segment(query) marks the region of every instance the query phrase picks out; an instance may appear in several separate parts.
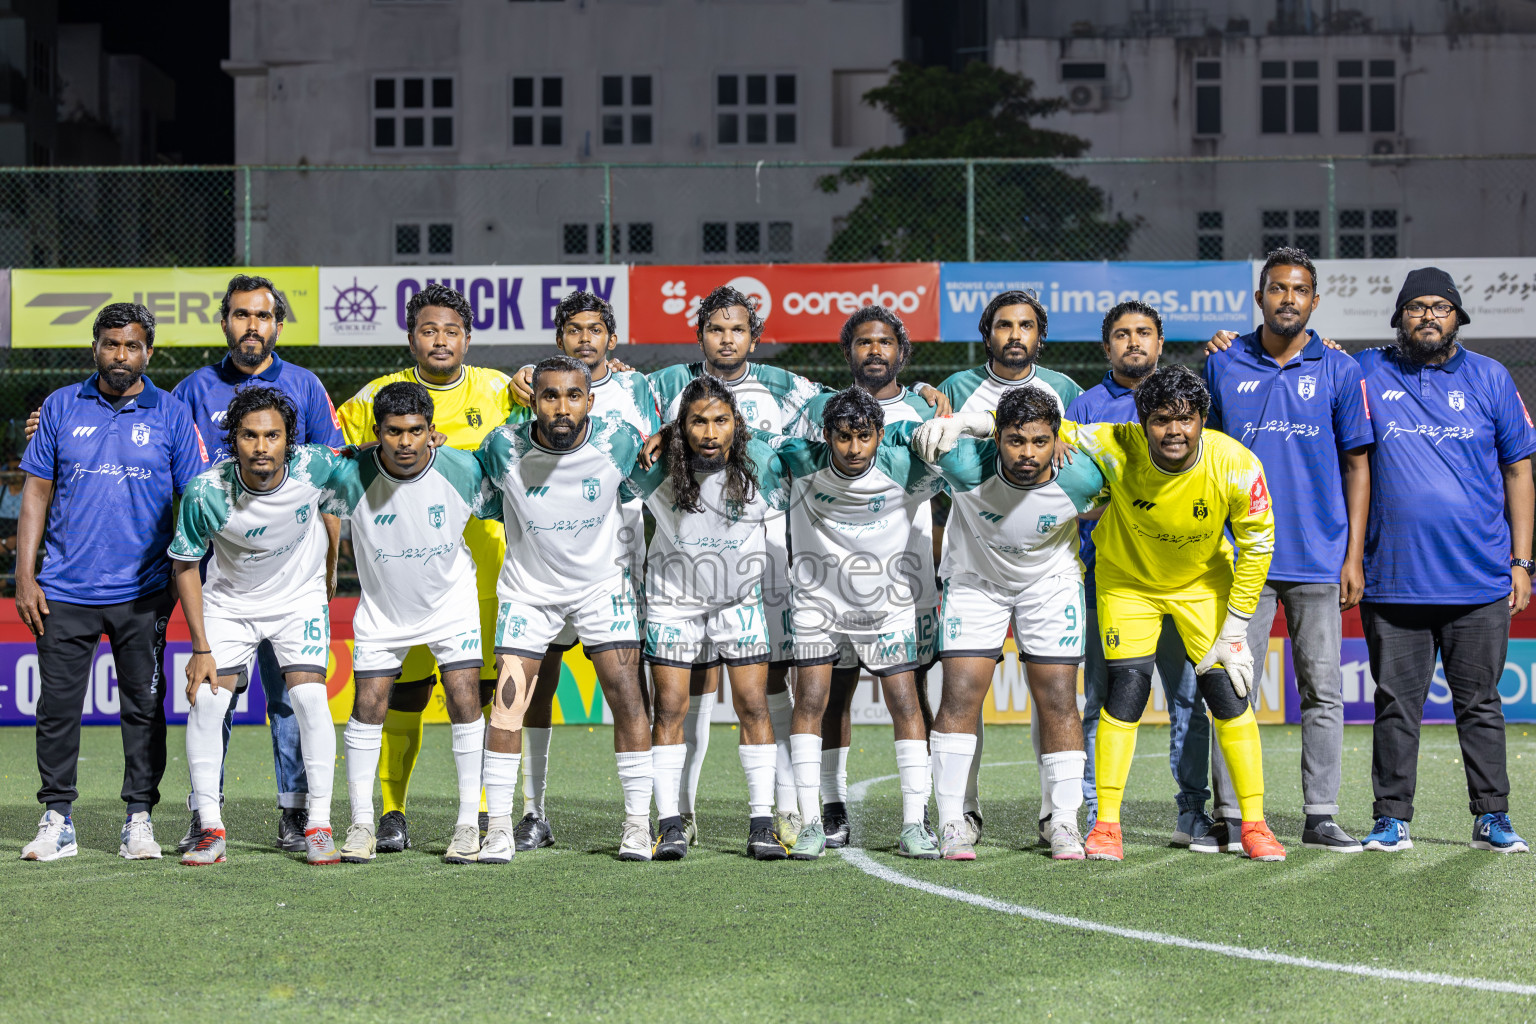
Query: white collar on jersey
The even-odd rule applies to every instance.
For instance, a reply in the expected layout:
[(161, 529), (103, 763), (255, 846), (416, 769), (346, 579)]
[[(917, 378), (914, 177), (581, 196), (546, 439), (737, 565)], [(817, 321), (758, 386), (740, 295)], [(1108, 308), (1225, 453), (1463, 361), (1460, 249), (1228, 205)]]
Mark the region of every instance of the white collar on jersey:
[(467, 367), (461, 363), (458, 377), (450, 383), (439, 385), (426, 380), (420, 374), (419, 367), (413, 366), (412, 373), (416, 382), (431, 390), (444, 391), (455, 389), (467, 381)]
[(1036, 377), (1036, 365), (1030, 364), (1029, 372), (1024, 378), (1017, 380), (1008, 380), (999, 376), (993, 371), (990, 359), (985, 365), (987, 375), (994, 381), (1005, 387), (1015, 387), (1031, 382)]
[(378, 445), (372, 449), (373, 458), (378, 469), (384, 476), (393, 481), (404, 484), (411, 483), (423, 478), (431, 469), (436, 457), (436, 447), (429, 446), (429, 459), (427, 464), (415, 474), (409, 477), (400, 477), (390, 472), (381, 457)]
[(828, 465), (837, 477), (846, 480), (856, 480), (861, 479), (874, 470), (877, 460), (875, 457), (871, 457), (870, 462), (866, 469), (860, 473), (852, 475), (845, 473), (839, 469), (829, 453), (829, 458)]
[(615, 375), (612, 369), (605, 360), (604, 364), (605, 372), (603, 376), (599, 378), (593, 378), (591, 381), (591, 387), (596, 388), (611, 381)]
[(888, 399), (876, 399), (882, 407), (885, 407), (900, 404), (909, 396), (909, 389), (904, 386), (899, 386), (898, 394)]
[(250, 487), (245, 481), (237, 463), (235, 471), (235, 476), (240, 488), (250, 495), (258, 497), (270, 496), (281, 490), (291, 476), (289, 468), (285, 463), (281, 479), (272, 487), (262, 490)]
[(1182, 475), (1191, 471), (1200, 465), (1203, 458), (1204, 440), (1203, 435), (1198, 444), (1196, 459), (1184, 469), (1176, 472), (1163, 469), (1149, 454), (1149, 462), (1153, 468), (1164, 475), (1171, 476)]

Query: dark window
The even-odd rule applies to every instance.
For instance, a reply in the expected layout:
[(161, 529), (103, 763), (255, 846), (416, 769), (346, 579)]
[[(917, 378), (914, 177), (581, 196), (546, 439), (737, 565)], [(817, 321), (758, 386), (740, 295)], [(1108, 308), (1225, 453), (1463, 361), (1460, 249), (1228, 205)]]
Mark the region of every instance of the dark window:
[(1292, 132), (1299, 134), (1316, 134), (1319, 130), (1319, 91), (1317, 85), (1295, 85), (1293, 89), (1293, 117)]
[(395, 79), (375, 79), (374, 88), (374, 106), (378, 109), (392, 109), (395, 105)]
[(425, 80), (418, 78), (407, 78), (402, 81), (402, 105), (408, 109), (419, 109), (425, 105)]
[(1340, 83), (1337, 88), (1338, 94), (1337, 129), (1341, 133), (1358, 133), (1364, 131), (1364, 86), (1358, 83)]
[(453, 104), (453, 80), (449, 78), (433, 78), (432, 83), (432, 107), (437, 108), (451, 108)]
[(1373, 230), (1384, 229), (1394, 230), (1398, 227), (1397, 211), (1392, 209), (1377, 209), (1371, 211), (1371, 226)]
[(638, 145), (649, 145), (652, 141), (652, 117), (648, 114), (637, 114), (631, 116), (631, 143)]
[(1224, 219), (1222, 211), (1200, 211), (1197, 215), (1197, 228), (1202, 231), (1219, 230), (1223, 229)]
[(1363, 229), (1365, 225), (1365, 211), (1356, 209), (1347, 209), (1339, 211), (1339, 228), (1344, 229)]
[(1377, 259), (1387, 259), (1396, 258), (1398, 254), (1397, 247), (1397, 236), (1393, 234), (1372, 234), (1371, 239), (1371, 257)]
[(741, 253), (757, 253), (760, 249), (760, 243), (761, 225), (755, 222), (737, 222), (735, 226), (735, 232), (736, 252)]
[(1081, 63), (1062, 63), (1061, 68), (1061, 78), (1066, 81), (1077, 80), (1103, 80), (1107, 77), (1106, 72), (1106, 64), (1101, 62), (1083, 62)]
[(648, 254), (653, 252), (653, 224), (648, 223), (629, 223), (628, 228), (628, 249), (631, 254)]
[(432, 146), (437, 147), (451, 148), (454, 144), (453, 135), (453, 117), (433, 117), (432, 122)]
[(768, 118), (766, 114), (755, 113), (746, 115), (746, 143), (751, 144), (764, 144), (768, 142)]
[(1319, 258), (1321, 251), (1320, 234), (1296, 234), (1293, 241), (1294, 247), (1301, 249), (1313, 258)]
[(408, 117), (403, 119), (403, 137), (402, 142), (405, 147), (421, 147), (425, 145), (425, 123), (423, 118), (417, 117)]
[(375, 118), (374, 125), (374, 147), (379, 148), (393, 148), (396, 144), (396, 119), (388, 117)]
[(423, 77), (381, 77), (373, 79), (372, 96), (373, 147), (377, 149), (426, 148), (448, 149), (455, 146), (454, 79), (446, 77), (428, 79)]
[(1268, 79), (1282, 79), (1286, 77), (1286, 64), (1282, 61), (1266, 61), (1261, 63), (1261, 78)]
[(1220, 260), (1224, 259), (1223, 250), (1223, 237), (1219, 235), (1199, 235), (1197, 239), (1197, 250), (1196, 259), (1201, 260)]
[(747, 75), (746, 80), (746, 104), (751, 105), (765, 105), (768, 101), (767, 83), (768, 75)]
[(1195, 129), (1197, 135), (1218, 135), (1222, 131), (1221, 86), (1198, 86), (1195, 90), (1196, 108)]
[(412, 224), (396, 225), (395, 234), (395, 255), (415, 255), (421, 253), (421, 232), (420, 225)]
[(630, 103), (635, 106), (649, 106), (652, 102), (652, 80), (649, 75), (633, 76), (631, 80), (631, 92)]
[(702, 252), (709, 254), (727, 253), (729, 240), (728, 225), (724, 222), (705, 222), (702, 227)]
[(532, 146), (534, 142), (534, 118), (530, 116), (517, 116), (512, 119), (513, 136), (512, 141), (514, 146)]
[[(517, 147), (538, 145), (557, 146), (563, 144), (563, 115), (547, 108), (559, 108), (563, 99), (562, 79), (558, 77), (545, 77), (519, 76), (512, 79), (512, 107), (516, 110), (529, 109), (528, 114), (514, 113), (512, 119), (512, 145)], [(541, 107), (547, 111), (540, 116), (533, 115), (532, 110)]]
[(793, 252), (793, 226), (791, 222), (768, 222), (768, 249), (769, 253), (782, 254)]
[(559, 77), (544, 77), (541, 85), (542, 93), (542, 106), (547, 107), (559, 107), (563, 105), (563, 79)]
[[(604, 224), (594, 224), (593, 229), (595, 242), (593, 250), (595, 254), (605, 254), (604, 244), (605, 236)], [(620, 245), (619, 225), (610, 225), (610, 230), (606, 236), (611, 242), (611, 247), (606, 252), (612, 254), (621, 252)]]
[(602, 142), (606, 145), (618, 145), (624, 143), (624, 117), (620, 114), (604, 114), (601, 119), (602, 131)]
[(428, 229), (428, 254), (433, 255), (452, 255), (454, 250), (453, 241), (453, 226), (449, 224), (429, 224)]
[(1293, 220), (1293, 226), (1298, 229), (1319, 229), (1321, 222), (1321, 212), (1317, 210), (1295, 210)]
[(562, 144), (563, 137), (562, 118), (557, 115), (546, 115), (541, 118), (541, 144), (548, 146), (558, 146)]
[(1317, 79), (1319, 72), (1319, 61), (1295, 61), (1292, 65), (1292, 79)]
[(738, 104), (738, 77), (733, 75), (722, 75), (717, 77), (717, 104), (724, 106)]
[(1340, 235), (1338, 239), (1338, 258), (1345, 259), (1365, 259), (1365, 243), (1363, 235)]
[(1261, 91), (1261, 133), (1282, 134), (1287, 131), (1287, 117), (1286, 86), (1262, 86)]
[(1338, 63), (1338, 78), (1358, 78), (1363, 77), (1363, 72), (1364, 66), (1362, 61), (1358, 60), (1343, 60)]
[(1197, 80), (1219, 80), (1221, 76), (1221, 63), (1214, 61), (1198, 61), (1195, 66), (1195, 76)]
[(738, 131), (738, 117), (735, 113), (728, 114), (722, 113), (717, 115), (717, 141), (722, 144), (735, 144), (739, 142)]
[(1261, 219), (1262, 226), (1266, 229), (1289, 228), (1289, 211), (1283, 210), (1267, 210), (1262, 212)]
[(1369, 88), (1370, 100), (1370, 131), (1384, 133), (1395, 132), (1395, 83), (1371, 83)]
[(793, 144), (796, 140), (796, 115), (792, 113), (776, 113), (775, 118), (775, 142), (779, 144)]
[[(716, 140), (718, 144), (731, 145), (742, 143), (754, 145), (776, 144), (791, 145), (798, 142), (798, 115), (795, 107), (798, 96), (795, 74), (717, 75), (717, 115)], [(742, 107), (770, 108), (762, 111), (743, 110)]]
[(623, 106), (623, 76), (603, 76), (601, 80), (601, 103), (606, 106)]
[(1395, 61), (1391, 60), (1373, 60), (1369, 62), (1370, 72), (1370, 77), (1375, 78), (1380, 78), (1384, 77), (1389, 78), (1395, 77)]
[(534, 79), (530, 77), (518, 77), (513, 79), (513, 97), (512, 102), (514, 107), (534, 107)]
[(568, 255), (584, 255), (588, 253), (589, 246), (588, 242), (589, 238), (588, 227), (584, 222), (579, 224), (565, 224), (563, 231), (563, 254)]
[(787, 106), (793, 106), (796, 102), (796, 77), (791, 74), (781, 74), (775, 76), (775, 92), (774, 101), (776, 105)]

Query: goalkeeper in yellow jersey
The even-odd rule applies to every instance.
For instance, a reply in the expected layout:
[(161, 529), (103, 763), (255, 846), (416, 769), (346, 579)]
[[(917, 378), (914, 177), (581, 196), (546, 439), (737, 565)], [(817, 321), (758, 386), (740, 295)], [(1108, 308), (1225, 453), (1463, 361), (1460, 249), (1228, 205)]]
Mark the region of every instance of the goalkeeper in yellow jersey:
[[(442, 284), (430, 284), (407, 301), (406, 310), (407, 341), (415, 366), (373, 380), (338, 409), (346, 442), (354, 445), (374, 442), (373, 397), (384, 386), (401, 380), (424, 384), (433, 399), (439, 442), (447, 446), (474, 452), (488, 433), (503, 423), (527, 418), (523, 409), (514, 414), (508, 388), (511, 378), (496, 369), (465, 365), (474, 314), (464, 295)], [(421, 746), (423, 714), (431, 697), (437, 666), (426, 646), (411, 648), (391, 693), (381, 741), (379, 764), (383, 812), (377, 831), (377, 852), (401, 852), (411, 845), (404, 811), (409, 781)], [(498, 610), (496, 587), (505, 552), (505, 533), (500, 522), (471, 519), (463, 535), (475, 562), (482, 637), (493, 636)], [(480, 674), (482, 706), (488, 704), (497, 677), (489, 645), (482, 646), (486, 659)]]

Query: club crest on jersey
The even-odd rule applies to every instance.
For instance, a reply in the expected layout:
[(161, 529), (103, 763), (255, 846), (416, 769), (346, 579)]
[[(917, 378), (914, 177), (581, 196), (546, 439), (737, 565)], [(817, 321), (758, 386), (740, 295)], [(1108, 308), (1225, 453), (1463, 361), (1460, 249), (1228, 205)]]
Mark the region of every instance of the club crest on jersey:
[(1040, 516), (1037, 523), (1037, 532), (1042, 535), (1048, 534), (1057, 525), (1058, 517), (1054, 514), (1046, 514)]
[(1450, 407), (1456, 411), (1463, 411), (1465, 407), (1465, 399), (1464, 392), (1460, 391), (1451, 391), (1447, 394)]
[(468, 427), (476, 428), (480, 427), (483, 421), (480, 410), (476, 407), (469, 407), (465, 412)]
[(741, 403), (741, 412), (744, 419), (748, 421), (757, 419), (757, 402), (754, 400), (746, 400)]
[(1206, 502), (1202, 499), (1195, 499), (1193, 503), (1193, 515), (1198, 520), (1202, 520), (1207, 518), (1209, 514), (1209, 510)]
[(1316, 378), (1312, 376), (1304, 376), (1299, 377), (1298, 384), (1298, 390), (1299, 394), (1302, 399), (1310, 400), (1316, 393)]
[(601, 492), (601, 482), (599, 478), (583, 478), (583, 494), (586, 500), (595, 504)]
[(885, 502), (885, 495), (877, 495), (868, 499), (868, 506), (871, 513), (879, 513), (883, 507)]
[(727, 500), (724, 507), (725, 516), (733, 524), (739, 522), (744, 513), (744, 503), (739, 501), (731, 500)]
[(524, 635), (527, 627), (527, 618), (520, 616), (510, 616), (506, 619), (503, 634), (505, 638), (518, 638)]
[(434, 528), (441, 528), (445, 521), (445, 505), (438, 504), (430, 506), (428, 510), (428, 518), (430, 525)]
[(1106, 648), (1118, 649), (1120, 642), (1120, 635), (1117, 628), (1111, 627), (1105, 631), (1104, 641)]
[(962, 621), (959, 617), (946, 618), (944, 627), (946, 639), (953, 641), (959, 638), (962, 626)]
[(141, 422), (133, 424), (131, 438), (136, 445), (141, 447), (145, 446), (149, 443), (151, 430), (147, 424)]
[(310, 515), (310, 504), (306, 504), (296, 509), (295, 512), (296, 521), (300, 524), (306, 524)]

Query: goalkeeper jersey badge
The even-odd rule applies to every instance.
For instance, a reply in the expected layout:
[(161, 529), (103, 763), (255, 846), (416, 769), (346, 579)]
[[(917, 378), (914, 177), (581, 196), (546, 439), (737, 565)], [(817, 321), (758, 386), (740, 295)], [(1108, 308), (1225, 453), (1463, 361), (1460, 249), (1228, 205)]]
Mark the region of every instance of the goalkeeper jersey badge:
[(430, 525), (434, 528), (441, 528), (445, 521), (445, 505), (438, 504), (430, 506), (428, 510), (428, 518)]
[(1203, 499), (1195, 499), (1193, 503), (1193, 515), (1198, 520), (1202, 520), (1208, 517), (1209, 511), (1207, 504)]
[(481, 426), (483, 421), (481, 413), (479, 409), (475, 407), (469, 407), (466, 411), (466, 417), (467, 425), (472, 428), (477, 428)]
[(1110, 627), (1105, 632), (1104, 639), (1105, 647), (1109, 649), (1117, 649), (1120, 645), (1120, 635), (1118, 629), (1114, 627)]
[(583, 478), (583, 494), (586, 500), (592, 503), (597, 501), (601, 493), (601, 482), (599, 478), (589, 478)]

